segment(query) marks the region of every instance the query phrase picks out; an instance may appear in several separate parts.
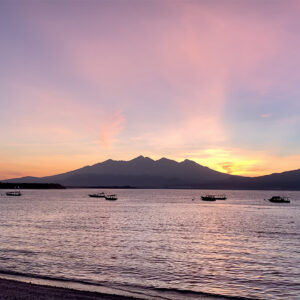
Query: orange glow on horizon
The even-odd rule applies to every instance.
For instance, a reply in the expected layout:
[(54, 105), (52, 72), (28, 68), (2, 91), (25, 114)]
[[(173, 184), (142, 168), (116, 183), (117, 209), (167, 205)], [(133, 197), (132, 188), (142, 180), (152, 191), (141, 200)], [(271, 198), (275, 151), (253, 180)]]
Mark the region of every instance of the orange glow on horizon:
[[(160, 156), (156, 154), (143, 155), (156, 160), (165, 157), (179, 162), (188, 159), (194, 161), (199, 164), (210, 168), (219, 172), (237, 175), (253, 177), (288, 171), (296, 169), (295, 165), (300, 166), (300, 156), (275, 157), (262, 153), (256, 155), (248, 156), (244, 153), (237, 154), (238, 150), (210, 149), (195, 153), (191, 153), (185, 156), (179, 155), (175, 158), (168, 154)], [(110, 156), (108, 152), (106, 157), (99, 157), (95, 151), (93, 155), (83, 154), (70, 157), (64, 155), (46, 156), (36, 156), (30, 159), (30, 163), (22, 160), (8, 160), (0, 164), (0, 179), (4, 180), (8, 179), (28, 176), (41, 177), (54, 175), (74, 170), (88, 165), (92, 165), (109, 159), (120, 160), (130, 160), (140, 155), (139, 153), (128, 153), (127, 157), (122, 157), (122, 153), (116, 153)], [(258, 159), (250, 159), (255, 156)], [(273, 165), (276, 160), (277, 166)]]

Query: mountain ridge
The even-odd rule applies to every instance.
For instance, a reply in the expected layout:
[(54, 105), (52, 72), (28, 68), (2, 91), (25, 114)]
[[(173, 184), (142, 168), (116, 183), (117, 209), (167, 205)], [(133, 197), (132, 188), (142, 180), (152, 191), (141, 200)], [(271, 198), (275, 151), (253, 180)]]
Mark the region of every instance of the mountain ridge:
[(120, 186), (129, 186), (141, 188), (203, 188), (226, 189), (291, 189), (300, 190), (300, 169), (255, 177), (237, 176), (216, 171), (187, 159), (183, 161), (179, 162), (162, 157), (161, 159), (155, 160), (141, 155), (129, 161), (119, 160), (119, 161), (110, 159), (91, 165), (84, 166), (80, 168), (52, 176), (36, 177), (29, 176), (4, 180), (1, 182), (28, 183), (56, 183), (70, 187)]

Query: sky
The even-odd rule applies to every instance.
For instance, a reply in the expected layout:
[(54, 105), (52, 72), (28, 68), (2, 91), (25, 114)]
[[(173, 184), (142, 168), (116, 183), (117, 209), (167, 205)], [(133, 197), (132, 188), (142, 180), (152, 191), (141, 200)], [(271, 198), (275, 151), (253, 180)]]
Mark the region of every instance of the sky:
[(28, 176), (45, 176), (64, 172), (110, 159), (127, 160), (142, 155), (157, 159), (165, 157), (179, 161), (189, 159), (218, 171), (236, 175), (257, 176), (300, 168), (300, 1), (278, 0), (119, 0), (42, 0), (0, 0), (0, 179)]

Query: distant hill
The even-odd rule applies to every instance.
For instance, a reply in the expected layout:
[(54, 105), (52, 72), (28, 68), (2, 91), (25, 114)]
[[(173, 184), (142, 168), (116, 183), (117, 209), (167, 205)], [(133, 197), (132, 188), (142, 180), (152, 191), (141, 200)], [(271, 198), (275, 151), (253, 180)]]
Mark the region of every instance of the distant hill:
[(128, 186), (142, 188), (201, 188), (224, 189), (287, 189), (300, 190), (300, 170), (291, 171), (282, 173), (263, 176), (253, 178), (231, 175), (215, 171), (189, 160), (178, 162), (164, 158), (155, 161), (147, 157), (140, 156), (130, 161), (119, 161), (109, 160), (61, 174), (39, 178), (35, 177), (26, 177), (4, 180), (2, 182), (27, 183), (57, 183), (69, 187), (92, 187), (101, 186), (105, 187), (114, 186)]

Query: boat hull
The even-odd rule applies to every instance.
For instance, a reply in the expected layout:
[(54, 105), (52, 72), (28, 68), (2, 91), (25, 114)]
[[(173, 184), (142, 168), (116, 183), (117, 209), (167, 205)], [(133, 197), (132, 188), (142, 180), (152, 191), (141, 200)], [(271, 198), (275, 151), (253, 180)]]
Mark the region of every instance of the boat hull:
[(117, 196), (114, 194), (110, 195), (106, 195), (105, 198), (106, 200), (111, 201), (116, 201), (117, 200)]
[(290, 203), (290, 202), (289, 198), (286, 197), (274, 196), (269, 199), (267, 200), (273, 203)]
[(7, 192), (6, 195), (9, 196), (21, 196), (22, 195), (21, 192)]
[(205, 197), (201, 197), (202, 201), (216, 201), (216, 198)]
[(270, 202), (275, 203), (290, 203), (290, 200), (273, 200), (269, 199)]

